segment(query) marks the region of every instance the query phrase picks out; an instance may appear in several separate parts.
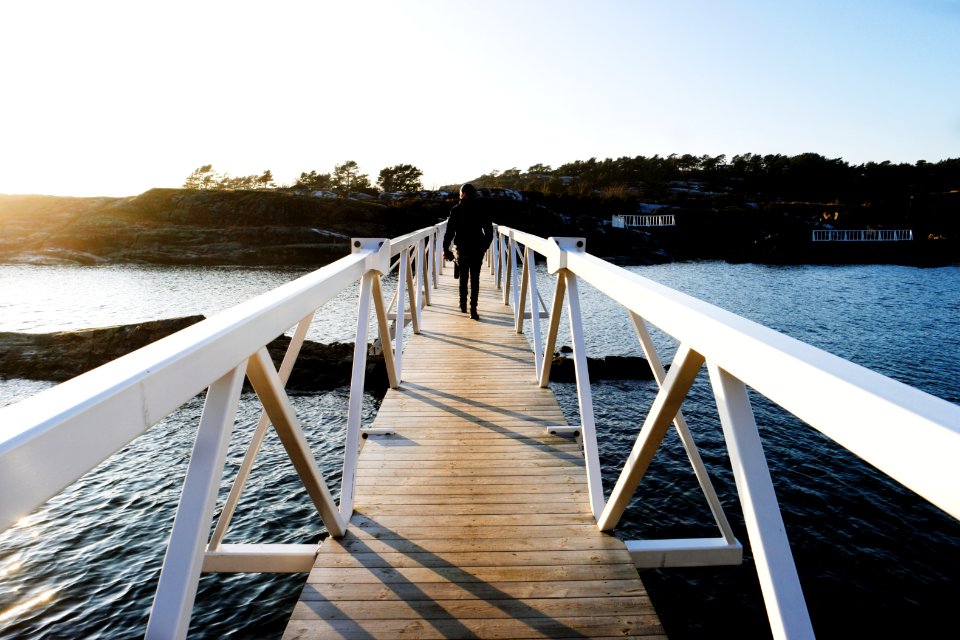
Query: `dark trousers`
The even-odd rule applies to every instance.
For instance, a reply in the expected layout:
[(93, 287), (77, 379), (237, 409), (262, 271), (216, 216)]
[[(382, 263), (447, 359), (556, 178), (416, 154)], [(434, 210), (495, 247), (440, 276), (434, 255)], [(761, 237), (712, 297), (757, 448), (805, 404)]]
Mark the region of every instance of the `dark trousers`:
[(458, 250), (457, 255), (457, 260), (460, 268), (459, 279), (459, 289), (460, 307), (466, 307), (468, 282), (470, 287), (470, 309), (476, 310), (478, 302), (480, 269), (481, 269), (484, 253), (483, 251), (470, 251)]

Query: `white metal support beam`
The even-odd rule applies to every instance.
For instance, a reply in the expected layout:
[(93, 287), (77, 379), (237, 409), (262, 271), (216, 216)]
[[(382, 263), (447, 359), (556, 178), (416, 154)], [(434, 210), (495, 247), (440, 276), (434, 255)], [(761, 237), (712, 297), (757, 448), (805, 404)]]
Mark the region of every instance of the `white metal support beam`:
[(204, 550), (221, 477), (223, 472), (228, 444), (244, 379), (245, 364), (242, 364), (211, 385), (208, 391), (176, 514), (145, 636), (149, 639), (177, 639), (186, 637), (202, 566)]
[(525, 308), (528, 291), (528, 272), (529, 268), (527, 262), (528, 249), (524, 248), (523, 264), (518, 288), (517, 303), (514, 308), (514, 321), (516, 333), (522, 334), (523, 330), (525, 315)]
[[(404, 250), (405, 257), (404, 261), (406, 289), (408, 296), (408, 302), (411, 308), (411, 321), (414, 334), (420, 334), (420, 310), (418, 300), (418, 287), (414, 280), (410, 254), (409, 250)], [(398, 314), (398, 327), (402, 328), (404, 324), (404, 319)]]
[(582, 431), (582, 437), (591, 510), (595, 519), (599, 519), (604, 507), (604, 497), (602, 484), (591, 388), (588, 370), (577, 281), (575, 274), (563, 269), (557, 276), (565, 279), (567, 292), (566, 298), (575, 366), (575, 374)]
[(394, 356), (396, 367), (396, 371), (398, 382), (402, 381), (402, 365), (404, 342), (404, 318), (405, 290), (407, 286), (407, 280), (405, 275), (409, 267), (409, 252), (403, 251), (400, 256), (397, 267), (397, 282), (395, 295), (396, 305), (396, 316), (394, 328)]
[(348, 410), (340, 500), (340, 517), (342, 522), (348, 523), (353, 513), (354, 491), (360, 446), (360, 437), (362, 406), (367, 356), (367, 342), (372, 292), (376, 273), (371, 271), (362, 277), (359, 295), (359, 306), (355, 337)]
[(744, 383), (715, 365), (707, 363), (739, 496), (772, 632), (775, 638), (815, 638), (760, 439), (751, 405)]

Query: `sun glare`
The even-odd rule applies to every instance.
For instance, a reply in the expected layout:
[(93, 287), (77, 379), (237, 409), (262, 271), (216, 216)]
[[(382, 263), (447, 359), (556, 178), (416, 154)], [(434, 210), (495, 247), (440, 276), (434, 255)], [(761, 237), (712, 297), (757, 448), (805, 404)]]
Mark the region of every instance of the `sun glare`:
[(25, 601), (6, 610), (0, 613), (0, 623), (4, 623), (16, 617), (39, 607), (51, 601), (57, 592), (57, 589), (51, 589), (42, 592)]

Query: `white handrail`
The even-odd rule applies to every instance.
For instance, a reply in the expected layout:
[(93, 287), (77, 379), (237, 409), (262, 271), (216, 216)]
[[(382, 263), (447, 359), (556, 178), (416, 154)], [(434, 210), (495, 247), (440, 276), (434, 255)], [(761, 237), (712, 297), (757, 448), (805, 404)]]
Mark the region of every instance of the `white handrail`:
[[(497, 234), (547, 257), (548, 271), (558, 279), (542, 356), (533, 348), (541, 386), (547, 385), (563, 299), (567, 297), (577, 375), (577, 390), (585, 432), (592, 428), (593, 416), (582, 338), (575, 284), (578, 277), (623, 306), (630, 314), (661, 389), (642, 427), (618, 481), (597, 519), (600, 530), (613, 529), (627, 506), (671, 423), (675, 424), (722, 533), (722, 539), (627, 542), (632, 555), (660, 558), (661, 565), (695, 565), (690, 559), (703, 558), (708, 564), (740, 560), (740, 546), (733, 537), (678, 408), (703, 363), (707, 364), (754, 553), (772, 631), (776, 637), (812, 637), (813, 633), (746, 391), (747, 385), (947, 512), (960, 519), (960, 478), (955, 467), (960, 455), (960, 407), (608, 263), (586, 253), (583, 238), (542, 238), (500, 225)], [(665, 377), (642, 323), (648, 321), (675, 338), (680, 344), (673, 366)], [(590, 446), (583, 448), (587, 469), (600, 464)], [(502, 274), (504, 282), (511, 282), (511, 274)]]
[[(352, 510), (352, 494), (359, 438), (369, 313), (374, 309), (391, 387), (398, 386), (401, 374), (403, 299), (410, 298), (415, 331), (419, 331), (420, 310), (429, 303), (430, 279), (436, 287), (435, 253), (446, 224), (442, 223), (393, 239), (351, 239), (352, 254), (316, 271), (28, 399), (0, 410), (0, 531), (8, 527), (208, 387), (207, 396), (147, 630), (147, 638), (185, 637), (201, 571), (308, 571), (316, 548), (305, 545), (224, 545), (220, 544), (267, 424), (271, 422), (330, 535), (344, 535)], [(342, 488), (339, 509), (314, 459), (284, 387), (309, 323), (316, 310), (360, 279), (361, 283)], [(266, 414), (257, 428), (221, 519), (208, 543), (215, 499), (244, 374), (248, 377), (264, 405)], [(379, 278), (390, 271), (391, 257), (398, 255), (399, 329), (391, 342)], [(299, 327), (279, 373), (275, 369), (265, 345), (294, 325)], [(416, 270), (410, 269), (410, 257), (416, 257)]]

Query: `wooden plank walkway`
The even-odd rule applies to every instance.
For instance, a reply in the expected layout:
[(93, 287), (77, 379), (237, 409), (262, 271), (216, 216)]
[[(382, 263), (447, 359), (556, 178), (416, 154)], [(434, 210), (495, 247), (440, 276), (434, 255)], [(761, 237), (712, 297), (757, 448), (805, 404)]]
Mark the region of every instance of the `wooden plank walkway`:
[(623, 542), (597, 530), (589, 508), (583, 457), (575, 440), (547, 434), (545, 425), (566, 424), (552, 391), (536, 386), (532, 356), (526, 338), (512, 330), (512, 316), (488, 274), (482, 274), (479, 323), (459, 312), (453, 270), (447, 269), (426, 310), (421, 333), (406, 344), (402, 387), (386, 394), (372, 427), (395, 429), (395, 435), (369, 437), (360, 453), (355, 510), (347, 536), (325, 540), (283, 638), (583, 638), (666, 637)]

